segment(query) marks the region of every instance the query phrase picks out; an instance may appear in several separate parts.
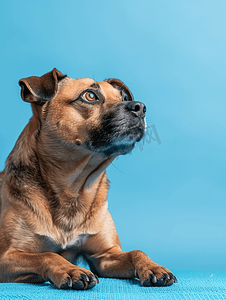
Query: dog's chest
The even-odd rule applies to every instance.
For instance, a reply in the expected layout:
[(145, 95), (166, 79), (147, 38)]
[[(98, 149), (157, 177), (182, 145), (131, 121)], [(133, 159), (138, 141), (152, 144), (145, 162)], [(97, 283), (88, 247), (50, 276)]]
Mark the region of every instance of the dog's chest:
[(80, 234), (75, 236), (67, 243), (62, 244), (58, 244), (52, 237), (46, 235), (42, 235), (41, 238), (43, 251), (46, 252), (60, 252), (66, 250), (73, 251), (78, 252), (76, 251), (82, 250), (82, 246), (83, 246), (88, 237), (88, 234)]

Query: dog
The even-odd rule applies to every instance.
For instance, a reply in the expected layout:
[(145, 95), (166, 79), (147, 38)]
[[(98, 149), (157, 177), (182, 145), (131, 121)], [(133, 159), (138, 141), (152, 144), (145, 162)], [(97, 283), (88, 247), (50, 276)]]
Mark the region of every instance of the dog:
[[(0, 174), (0, 282), (42, 283), (48, 281), (63, 289), (71, 288), (77, 290), (91, 289), (99, 282), (98, 277), (121, 278), (127, 279), (138, 278), (142, 286), (169, 286), (178, 281), (176, 277), (167, 269), (153, 262), (147, 255), (140, 251), (123, 252), (112, 218), (108, 210), (107, 197), (109, 185), (105, 170), (117, 156), (131, 152), (137, 142), (141, 140), (145, 132), (145, 104), (133, 100), (133, 95), (125, 84), (120, 80), (111, 78), (101, 82), (90, 79), (73, 79), (54, 69), (40, 77), (34, 76), (19, 80), (22, 100), (31, 103), (33, 115), (21, 134), (6, 161), (5, 168)], [(76, 261), (81, 256), (89, 263), (90, 270), (77, 266)]]

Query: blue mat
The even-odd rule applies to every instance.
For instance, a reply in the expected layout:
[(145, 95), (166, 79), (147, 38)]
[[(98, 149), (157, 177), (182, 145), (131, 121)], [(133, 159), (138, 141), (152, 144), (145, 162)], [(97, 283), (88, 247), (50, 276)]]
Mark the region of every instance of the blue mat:
[(100, 278), (100, 282), (97, 286), (90, 290), (84, 291), (64, 290), (60, 290), (48, 283), (36, 285), (35, 284), (15, 283), (0, 283), (0, 300), (11, 299), (38, 300), (47, 299), (49, 300), (54, 299), (76, 299), (80, 300), (87, 299), (103, 300), (108, 299), (122, 300), (157, 299), (165, 300), (180, 299), (194, 299), (198, 300), (203, 299), (226, 299), (226, 272), (219, 272), (213, 273), (206, 272), (174, 271), (174, 273), (178, 279), (178, 283), (168, 287), (141, 287), (138, 280), (130, 280), (106, 279)]

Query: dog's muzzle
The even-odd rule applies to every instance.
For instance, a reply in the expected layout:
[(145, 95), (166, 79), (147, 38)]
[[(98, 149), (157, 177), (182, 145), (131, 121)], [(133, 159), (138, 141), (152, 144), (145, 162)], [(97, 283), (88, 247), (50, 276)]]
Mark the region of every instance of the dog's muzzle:
[(98, 152), (103, 152), (105, 156), (109, 156), (115, 153), (126, 154), (130, 152), (134, 147), (136, 142), (140, 141), (144, 134), (146, 125), (145, 124), (145, 118), (146, 106), (142, 102), (134, 101), (125, 101), (119, 103), (116, 107), (104, 113), (101, 117), (101, 124), (97, 129), (93, 130), (88, 134), (90, 138), (88, 144), (87, 142), (87, 147), (92, 150)]

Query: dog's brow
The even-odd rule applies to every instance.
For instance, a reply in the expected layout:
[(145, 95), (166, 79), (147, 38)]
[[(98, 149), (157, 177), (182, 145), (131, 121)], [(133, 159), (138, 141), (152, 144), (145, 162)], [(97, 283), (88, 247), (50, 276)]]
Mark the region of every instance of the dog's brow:
[(90, 85), (90, 87), (97, 88), (98, 88), (99, 90), (100, 86), (98, 83), (94, 83)]

